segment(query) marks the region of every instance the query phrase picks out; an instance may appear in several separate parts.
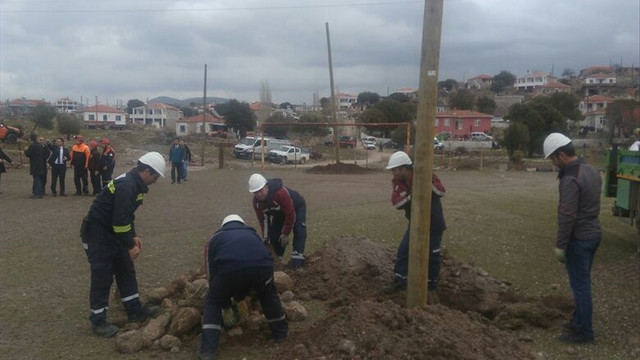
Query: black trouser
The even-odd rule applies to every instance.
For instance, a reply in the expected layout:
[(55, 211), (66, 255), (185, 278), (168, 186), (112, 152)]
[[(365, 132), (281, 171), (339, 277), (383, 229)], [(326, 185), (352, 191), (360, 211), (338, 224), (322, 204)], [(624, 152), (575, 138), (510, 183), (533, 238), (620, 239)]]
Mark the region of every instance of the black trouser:
[(90, 304), (90, 314), (89, 319), (94, 326), (104, 325), (106, 323), (110, 289), (115, 278), (122, 302), (129, 316), (135, 314), (141, 310), (142, 306), (139, 296), (135, 267), (126, 248), (121, 244), (112, 232), (95, 223), (88, 223), (84, 232), (81, 230), (83, 244), (91, 269)]
[(60, 194), (63, 195), (65, 194), (65, 185), (66, 165), (62, 164), (55, 164), (51, 166), (51, 172), (52, 176), (51, 187), (52, 194), (56, 194), (57, 181), (60, 180)]
[(99, 171), (90, 171), (90, 177), (93, 190), (93, 195), (95, 195), (99, 194), (102, 188), (102, 183), (101, 176)]
[(74, 182), (76, 190), (76, 194), (85, 193), (83, 194), (88, 194), (88, 178), (87, 169), (82, 165), (74, 165)]
[(202, 354), (213, 354), (218, 347), (220, 335), (223, 323), (222, 309), (231, 307), (231, 298), (240, 301), (246, 297), (251, 290), (256, 290), (261, 306), (274, 339), (285, 339), (288, 333), (288, 323), (274, 284), (272, 267), (259, 267), (242, 269), (228, 274), (217, 274), (210, 281), (209, 288), (204, 308), (203, 319), (201, 350)]
[(43, 192), (44, 193), (46, 189), (47, 180), (48, 170), (46, 166), (46, 164), (44, 168), (44, 173), (42, 176), (41, 180)]
[(111, 181), (114, 168), (112, 167), (107, 167), (107, 169), (102, 171), (102, 186), (104, 187)]
[(176, 172), (177, 174), (177, 182), (180, 183), (182, 178), (183, 178), (183, 163), (181, 162), (172, 162), (171, 175), (172, 182), (176, 182)]

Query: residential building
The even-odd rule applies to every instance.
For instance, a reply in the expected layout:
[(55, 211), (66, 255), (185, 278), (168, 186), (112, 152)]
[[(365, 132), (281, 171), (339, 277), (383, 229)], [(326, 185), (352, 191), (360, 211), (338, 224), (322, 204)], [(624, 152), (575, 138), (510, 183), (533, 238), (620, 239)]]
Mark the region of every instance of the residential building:
[(449, 110), (436, 114), (435, 127), (435, 134), (448, 133), (453, 138), (469, 138), (472, 132), (483, 132), (488, 133), (491, 129), (493, 115), (486, 114), (474, 111), (466, 110)]
[(406, 96), (410, 99), (413, 100), (418, 98), (418, 90), (408, 87), (402, 87), (404, 88), (399, 88), (394, 91), (393, 93), (398, 93), (402, 94)]
[(540, 94), (547, 94), (549, 95), (554, 93), (561, 92), (571, 93), (572, 88), (568, 85), (561, 83), (557, 81), (551, 81), (541, 86), (536, 89), (536, 92)]
[(124, 128), (126, 124), (126, 113), (119, 109), (99, 104), (85, 108), (79, 113), (83, 120), (86, 128), (102, 128), (106, 129), (111, 128)]
[[(191, 117), (179, 119), (176, 123), (175, 126), (177, 136), (182, 136), (202, 134), (203, 130), (203, 115), (199, 114)], [(211, 133), (219, 131), (227, 131), (227, 126), (221, 117), (212, 115), (208, 113), (204, 117), (205, 128), (208, 133)]]
[(349, 108), (353, 105), (357, 103), (357, 96), (346, 93), (337, 93), (336, 97), (339, 107), (340, 110), (345, 110)]
[(152, 126), (159, 128), (173, 128), (178, 120), (183, 117), (182, 112), (177, 108), (173, 106), (161, 103), (152, 103), (147, 105), (138, 107), (132, 109), (131, 119), (133, 124), (138, 124)]
[(466, 87), (469, 89), (482, 90), (489, 89), (492, 83), (493, 76), (488, 75), (484, 74), (482, 74), (469, 79), (468, 79), (466, 83)]
[(585, 113), (585, 118), (579, 122), (580, 128), (587, 128), (591, 131), (601, 132), (605, 130), (606, 120), (606, 109), (603, 108), (596, 110)]
[(594, 95), (585, 98), (579, 105), (579, 109), (583, 115), (597, 110), (606, 109), (607, 105), (616, 101), (613, 98), (601, 95)]
[(28, 99), (24, 98), (11, 100), (7, 102), (7, 106), (11, 115), (16, 116), (25, 115), (31, 113), (37, 105), (51, 105), (47, 101), (43, 100), (34, 100)]
[(514, 86), (517, 90), (532, 90), (536, 88), (544, 85), (552, 81), (556, 81), (556, 78), (544, 72), (538, 71), (532, 72), (528, 71), (525, 75), (517, 77)]
[(79, 107), (79, 103), (78, 102), (67, 97), (56, 100), (53, 106), (59, 111), (57, 112), (66, 113), (76, 113)]

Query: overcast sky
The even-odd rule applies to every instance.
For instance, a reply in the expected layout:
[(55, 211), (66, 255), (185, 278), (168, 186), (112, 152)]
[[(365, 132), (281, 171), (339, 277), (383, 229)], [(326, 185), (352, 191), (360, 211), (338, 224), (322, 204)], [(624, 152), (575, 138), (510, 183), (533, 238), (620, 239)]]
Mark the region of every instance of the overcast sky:
[[(321, 97), (330, 95), (325, 23), (329, 22), (335, 83), (339, 91), (355, 94), (371, 90), (383, 96), (401, 87), (417, 88), (418, 80), (424, 1), (380, 0), (183, 0), (0, 0), (0, 99), (27, 98), (53, 100), (67, 96), (79, 101), (81, 97), (93, 104), (97, 95), (101, 103), (168, 96), (182, 99), (202, 96), (204, 64), (208, 64), (207, 94), (250, 102), (258, 100), (261, 81), (269, 84), (274, 102), (312, 103), (314, 91)], [(560, 75), (565, 67), (577, 71), (588, 66), (620, 63), (624, 66), (639, 65), (640, 49), (639, 0), (445, 0), (439, 76), (440, 80), (451, 78), (461, 81), (480, 74), (494, 75), (505, 69), (517, 75), (529, 70), (540, 70)]]

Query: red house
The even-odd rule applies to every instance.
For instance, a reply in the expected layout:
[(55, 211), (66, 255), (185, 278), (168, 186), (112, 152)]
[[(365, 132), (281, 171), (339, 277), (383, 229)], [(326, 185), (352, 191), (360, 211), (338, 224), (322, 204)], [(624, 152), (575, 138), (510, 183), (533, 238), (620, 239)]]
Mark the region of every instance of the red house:
[(474, 111), (466, 110), (449, 110), (436, 114), (435, 129), (435, 134), (448, 133), (454, 138), (469, 138), (472, 132), (483, 132), (488, 133), (491, 128), (491, 121), (494, 116)]

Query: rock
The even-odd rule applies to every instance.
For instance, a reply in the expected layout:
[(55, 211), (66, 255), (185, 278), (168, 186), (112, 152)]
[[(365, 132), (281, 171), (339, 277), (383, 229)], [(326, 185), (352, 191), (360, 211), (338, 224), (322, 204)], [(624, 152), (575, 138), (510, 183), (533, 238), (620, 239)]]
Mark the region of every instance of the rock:
[(551, 289), (556, 290), (560, 287), (559, 284), (555, 283), (554, 283), (552, 284), (551, 285)]
[(169, 333), (176, 336), (179, 336), (188, 332), (198, 325), (200, 323), (201, 315), (199, 310), (195, 308), (191, 307), (185, 307), (179, 309), (174, 316), (171, 321), (169, 328)]
[(142, 335), (140, 331), (136, 330), (131, 330), (117, 336), (116, 343), (117, 350), (123, 353), (129, 353), (127, 354), (135, 353), (143, 349), (144, 343)]
[(349, 356), (354, 356), (356, 351), (356, 347), (352, 340), (345, 339), (341, 339), (337, 349), (342, 352), (351, 355)]
[(141, 324), (139, 323), (125, 323), (121, 328), (122, 331), (125, 332), (133, 330), (139, 330), (141, 326)]
[(291, 301), (294, 300), (294, 293), (291, 291), (286, 291), (281, 294), (280, 295), (280, 301), (286, 303)]
[(175, 304), (173, 300), (169, 298), (164, 298), (166, 299), (162, 300), (161, 307), (170, 311), (175, 307)]
[(174, 348), (178, 348), (178, 350), (181, 345), (181, 343), (180, 339), (175, 336), (171, 335), (165, 335), (160, 338), (160, 346), (165, 350), (171, 350)]
[(150, 342), (161, 337), (165, 332), (171, 318), (169, 313), (165, 313), (155, 318), (151, 319), (147, 325), (141, 330), (144, 340)]
[(255, 312), (250, 314), (246, 320), (244, 325), (248, 330), (252, 330), (254, 331), (259, 330), (264, 323), (266, 323), (266, 319), (259, 313)]
[(243, 331), (241, 327), (240, 326), (236, 326), (228, 331), (228, 336), (231, 337), (237, 337), (243, 335)]
[(303, 293), (298, 293), (298, 295), (297, 295), (299, 299), (304, 301), (308, 301), (312, 299), (311, 294), (308, 292), (301, 292)]
[(303, 344), (298, 344), (294, 346), (294, 352), (299, 359), (305, 359), (309, 358), (309, 351), (305, 345)]
[(284, 272), (280, 271), (276, 271), (275, 273), (274, 271), (274, 284), (279, 294), (293, 289), (293, 281), (289, 275)]
[(167, 288), (163, 287), (159, 287), (149, 291), (147, 294), (148, 301), (153, 304), (158, 304), (162, 302), (169, 294), (169, 290)]
[(209, 284), (206, 279), (197, 279), (187, 285), (187, 290), (188, 296), (193, 298), (200, 299), (205, 299), (208, 290)]
[(302, 304), (296, 301), (292, 301), (287, 303), (283, 304), (284, 310), (287, 316), (290, 321), (301, 321), (306, 320), (307, 316), (307, 311)]

